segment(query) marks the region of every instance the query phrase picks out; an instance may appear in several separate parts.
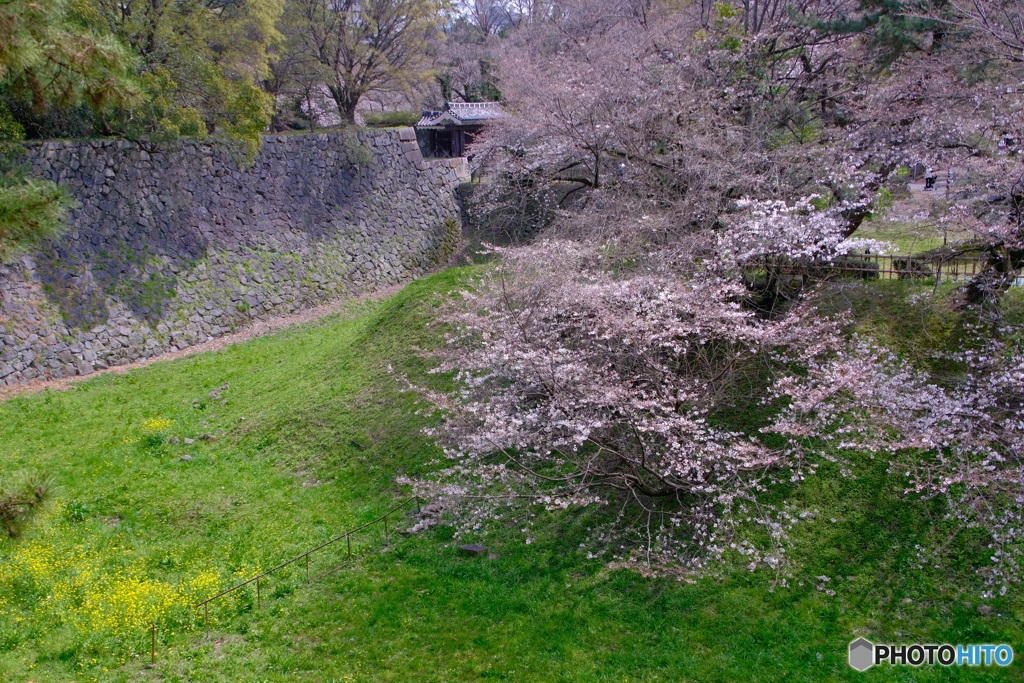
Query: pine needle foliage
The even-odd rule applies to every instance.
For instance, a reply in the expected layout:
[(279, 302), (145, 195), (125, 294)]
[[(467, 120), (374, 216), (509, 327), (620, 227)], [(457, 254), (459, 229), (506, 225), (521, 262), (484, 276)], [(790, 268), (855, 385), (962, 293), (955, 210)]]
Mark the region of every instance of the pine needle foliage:
[(8, 536), (13, 537), (18, 536), (20, 527), (32, 513), (48, 496), (52, 487), (50, 477), (44, 473), (32, 472), (22, 472), (16, 474), (6, 481), (0, 479), (0, 530), (6, 532)]
[(73, 205), (73, 201), (65, 191), (52, 182), (26, 178), (27, 167), (19, 163), (23, 150), (19, 142), (24, 130), (11, 116), (6, 106), (0, 103), (0, 263), (8, 262), (46, 240), (59, 236), (65, 229), (64, 219), (67, 209)]

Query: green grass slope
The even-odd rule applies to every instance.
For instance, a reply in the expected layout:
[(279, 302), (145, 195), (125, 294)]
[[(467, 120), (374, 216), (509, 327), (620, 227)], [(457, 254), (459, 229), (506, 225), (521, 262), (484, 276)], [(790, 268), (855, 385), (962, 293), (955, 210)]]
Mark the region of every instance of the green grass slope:
[[(498, 522), (475, 539), (489, 547), (484, 557), (461, 557), (449, 526), (386, 543), (379, 528), (357, 537), (358, 560), (307, 585), (301, 565), (276, 574), (263, 585), (262, 607), (250, 588), (214, 603), (209, 634), (190, 605), (380, 514), (400, 496), (393, 478), (423, 471), (439, 453), (419, 431), (426, 425), (415, 399), (389, 369), (424, 376), (415, 348), (431, 345), (430, 314), (445, 293), (458, 286), (466, 272), (454, 269), (417, 282), (386, 301), (356, 304), (343, 314), (213, 353), (146, 367), (125, 376), (101, 376), (65, 392), (45, 391), (0, 404), (0, 478), (36, 469), (49, 473), (58, 484), (48, 503), (26, 523), (19, 538), (0, 540), (0, 680), (7, 681), (586, 681), (912, 681), (1020, 680), (1024, 659), (1007, 669), (879, 667), (859, 675), (846, 665), (846, 644), (860, 634), (879, 642), (1022, 643), (1020, 596), (981, 601), (972, 564), (985, 562), (977, 538), (955, 536), (938, 564), (921, 564), (916, 548), (948, 534), (937, 506), (906, 502), (884, 463), (865, 457), (852, 481), (828, 471), (795, 494), (798, 504), (817, 510), (816, 521), (799, 529), (790, 586), (780, 588), (774, 575), (729, 567), (691, 583), (610, 570), (580, 549), (587, 515), (540, 515), (532, 541)], [(328, 570), (344, 558), (340, 546), (314, 558), (311, 573)], [(150, 622), (157, 622), (157, 664), (149, 668)]]

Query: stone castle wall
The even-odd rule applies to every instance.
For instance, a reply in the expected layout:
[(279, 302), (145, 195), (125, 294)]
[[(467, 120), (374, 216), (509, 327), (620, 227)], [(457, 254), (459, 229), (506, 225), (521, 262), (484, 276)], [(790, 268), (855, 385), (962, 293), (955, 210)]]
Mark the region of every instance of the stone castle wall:
[(449, 259), (460, 237), (457, 160), (423, 161), (412, 129), (267, 136), (252, 168), (240, 168), (228, 143), (183, 140), (172, 146), (106, 140), (37, 143), (27, 150), (34, 175), (68, 186), (77, 202), (67, 234), (34, 254), (0, 267), (0, 384), (84, 374), (190, 346), (266, 318), (283, 315), (331, 300), (372, 291), (418, 276)]

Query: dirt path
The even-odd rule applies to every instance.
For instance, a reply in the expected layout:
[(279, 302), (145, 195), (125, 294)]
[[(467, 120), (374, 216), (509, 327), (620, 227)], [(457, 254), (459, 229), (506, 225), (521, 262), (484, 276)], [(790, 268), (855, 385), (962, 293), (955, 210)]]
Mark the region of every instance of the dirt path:
[(208, 342), (200, 343), (187, 348), (119, 366), (113, 366), (103, 370), (98, 370), (88, 375), (71, 377), (55, 380), (31, 380), (23, 384), (0, 386), (0, 403), (20, 394), (50, 388), (58, 390), (64, 390), (75, 384), (106, 373), (125, 374), (135, 369), (157, 362), (172, 360), (196, 354), (219, 350), (225, 347), (278, 331), (294, 325), (306, 323), (340, 311), (355, 302), (380, 299), (395, 294), (403, 288), (406, 284), (399, 284), (360, 297), (345, 299), (308, 309), (286, 316), (258, 322), (246, 329), (225, 335)]

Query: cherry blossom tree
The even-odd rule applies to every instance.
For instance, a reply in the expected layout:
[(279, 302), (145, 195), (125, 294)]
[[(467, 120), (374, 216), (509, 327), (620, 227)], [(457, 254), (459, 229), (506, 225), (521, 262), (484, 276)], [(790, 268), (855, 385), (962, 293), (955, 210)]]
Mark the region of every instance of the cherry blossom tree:
[[(538, 242), (497, 252), (500, 262), (448, 309), (444, 319), (452, 331), (437, 369), (455, 374), (456, 392), (425, 392), (445, 418), (435, 434), (450, 460), (432, 477), (407, 483), (446, 499), (464, 522), (524, 514), (523, 502), (558, 508), (606, 506), (609, 512), (590, 540), (591, 552), (659, 567), (693, 569), (732, 551), (778, 567), (799, 510), (766, 504), (764, 493), (814, 475), (823, 459), (833, 459), (847, 476), (853, 470), (838, 452), (884, 454), (912, 500), (938, 496), (961, 527), (982, 530), (991, 539), (994, 570), (986, 573), (992, 592), (1019, 580), (1024, 478), (1021, 459), (1024, 365), (1020, 330), (1007, 330), (992, 306), (1022, 263), (1020, 142), (1024, 139), (1018, 9), (1000, 0), (899, 7), (871, 2), (809, 2), (784, 15), (773, 3), (675, 7), (603, 0), (560, 5), (559, 17), (527, 26), (497, 47), (499, 84), (513, 117), (492, 127), (472, 151), (489, 176), (481, 205), (525, 223)], [(986, 253), (990, 267), (962, 293), (965, 306), (983, 303), (972, 343), (954, 357), (955, 376), (933, 377), (864, 340), (848, 338), (841, 321), (824, 319), (806, 303), (816, 268), (881, 246), (856, 234), (887, 193), (908, 192), (906, 169), (921, 166), (957, 170), (929, 209), (937, 219), (970, 230), (975, 237), (946, 251)], [(740, 389), (759, 407), (760, 431), (730, 427), (726, 410)], [(782, 275), (795, 265), (805, 268), (783, 297)], [(754, 544), (746, 525), (760, 526), (765, 543)], [(759, 285), (749, 276), (753, 264), (768, 275)]]
[[(970, 247), (1019, 248), (998, 231), (1019, 220), (1019, 148), (1024, 135), (1020, 56), (1013, 48), (1020, 13), (996, 0), (976, 3), (975, 8), (942, 5), (914, 16), (908, 9), (883, 21), (872, 3), (802, 2), (795, 15), (781, 16), (750, 2), (734, 11), (721, 2), (711, 15), (659, 5), (598, 0), (570, 5), (558, 21), (532, 25), (508, 39), (497, 53), (499, 83), (513, 116), (504, 126), (495, 126), (474, 151), (476, 161), (491, 170), (490, 198), (496, 206), (525, 189), (566, 211), (556, 224), (575, 235), (642, 215), (656, 215), (671, 233), (714, 227), (739, 196), (792, 201), (816, 193), (826, 202), (859, 204), (847, 213), (851, 235), (875, 208), (869, 201), (878, 190), (905, 191), (908, 176), (896, 172), (911, 167), (942, 169), (950, 179), (948, 196), (938, 198), (936, 211), (954, 221), (971, 214), (979, 237)], [(608, 206), (624, 207), (608, 221)], [(889, 24), (898, 29), (896, 38), (881, 29)]]
[(791, 444), (804, 444), (808, 438), (821, 439), (847, 451), (866, 451), (890, 456), (890, 472), (906, 479), (906, 493), (919, 498), (941, 497), (948, 504), (948, 515), (963, 529), (981, 529), (989, 536), (993, 567), (984, 574), (990, 591), (1005, 593), (1010, 585), (1024, 579), (1022, 556), (1024, 535), (1024, 353), (1020, 350), (1021, 330), (1007, 330), (999, 340), (979, 339), (975, 347), (953, 355), (966, 369), (960, 380), (943, 387), (932, 378), (901, 361), (893, 353), (862, 341), (847, 352), (821, 363), (813, 358), (807, 377), (789, 377), (778, 381), (773, 390), (790, 399), (789, 407), (770, 430), (792, 437)]
[[(562, 240), (501, 252), (503, 265), (483, 276), (443, 318), (453, 329), (437, 371), (454, 372), (461, 391), (453, 395), (426, 392), (445, 415), (445, 425), (432, 433), (444, 442), (452, 464), (431, 481), (415, 481), (418, 491), (471, 502), (460, 510), (470, 520), (524, 500), (555, 509), (602, 504), (622, 509), (620, 523), (601, 529), (609, 541), (620, 533), (636, 536), (645, 562), (692, 568), (723, 552), (741, 521), (764, 524), (777, 544), (781, 542), (780, 511), (757, 501), (757, 493), (777, 479), (799, 479), (814, 469), (812, 460), (716, 422), (715, 413), (739, 387), (755, 386), (766, 372), (779, 382), (792, 362), (806, 363), (833, 350), (838, 342), (836, 325), (803, 308), (777, 320), (763, 320), (740, 304), (747, 292), (738, 282), (706, 273), (687, 281), (654, 273), (618, 280), (605, 270), (601, 251)], [(778, 547), (750, 548), (746, 551), (760, 559), (774, 557)]]

